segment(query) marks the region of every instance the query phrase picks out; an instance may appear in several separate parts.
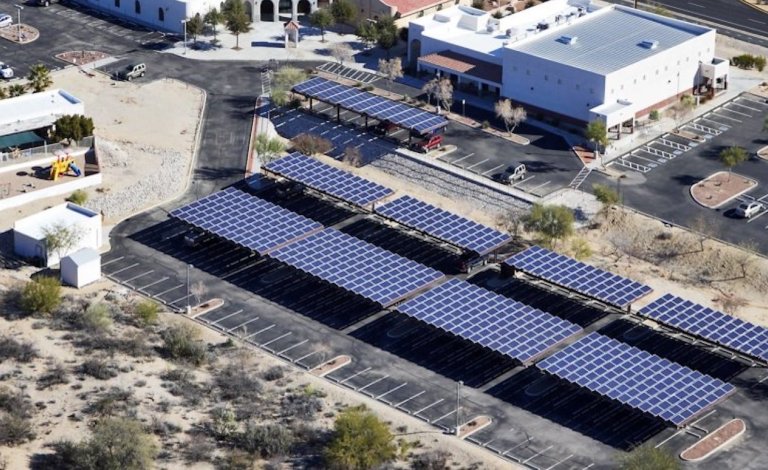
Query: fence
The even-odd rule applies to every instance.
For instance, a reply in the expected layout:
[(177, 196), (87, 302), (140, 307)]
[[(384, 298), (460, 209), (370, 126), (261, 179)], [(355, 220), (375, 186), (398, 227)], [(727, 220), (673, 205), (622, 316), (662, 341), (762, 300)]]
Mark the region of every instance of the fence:
[(42, 146), (26, 149), (0, 153), (0, 168), (12, 165), (21, 164), (49, 156), (54, 157), (62, 153), (72, 153), (82, 148), (90, 148), (93, 144), (94, 137), (90, 136), (82, 139), (73, 145), (64, 145), (60, 143), (46, 144)]

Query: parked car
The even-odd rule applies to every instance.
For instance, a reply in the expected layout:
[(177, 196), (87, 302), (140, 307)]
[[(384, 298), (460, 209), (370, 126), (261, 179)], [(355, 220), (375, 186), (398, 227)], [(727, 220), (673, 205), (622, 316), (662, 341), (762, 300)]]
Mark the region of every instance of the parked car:
[(213, 240), (213, 236), (205, 231), (195, 228), (186, 233), (183, 238), (183, 244), (190, 248), (195, 248), (200, 246), (212, 240)]
[(10, 26), (13, 24), (13, 17), (7, 14), (0, 14), (0, 28), (2, 28)]
[(61, 1), (59, 0), (36, 0), (36, 4), (39, 6), (41, 6), (45, 7), (49, 6), (53, 3), (58, 3)]
[(505, 184), (512, 184), (519, 180), (523, 180), (527, 175), (527, 170), (524, 164), (518, 165), (512, 165), (508, 167), (505, 171), (497, 176), (498, 181)]
[(14, 72), (12, 68), (8, 65), (4, 63), (0, 62), (0, 76), (5, 79), (9, 79), (14, 77)]
[(373, 132), (380, 135), (385, 135), (398, 129), (398, 126), (390, 121), (384, 120), (373, 126)]
[(470, 273), (476, 268), (484, 266), (488, 264), (488, 258), (485, 256), (478, 256), (473, 253), (466, 253), (460, 257), (459, 262), (459, 271), (463, 273)]
[(748, 219), (759, 213), (761, 211), (765, 209), (765, 207), (762, 203), (754, 202), (746, 202), (739, 204), (735, 210), (735, 215), (739, 217)]
[(123, 69), (117, 72), (116, 78), (129, 81), (136, 78), (143, 77), (146, 71), (146, 66), (143, 62), (138, 64), (132, 64), (127, 66)]
[(443, 140), (443, 136), (440, 134), (436, 134), (428, 137), (424, 139), (411, 144), (411, 149), (419, 152), (426, 153), (430, 151), (438, 148), (442, 146)]

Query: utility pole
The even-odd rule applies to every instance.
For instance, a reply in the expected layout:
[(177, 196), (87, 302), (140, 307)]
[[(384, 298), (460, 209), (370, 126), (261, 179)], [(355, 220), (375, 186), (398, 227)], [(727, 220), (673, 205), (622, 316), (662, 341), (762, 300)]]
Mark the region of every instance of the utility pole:
[(183, 39), (184, 46), (184, 50), (183, 54), (186, 55), (187, 51), (187, 23), (190, 19), (183, 19), (185, 20), (181, 20), (181, 22), (183, 27), (184, 41)]
[(17, 10), (18, 14), (17, 25), (17, 31), (18, 41), (20, 44), (22, 39), (21, 32), (21, 12), (24, 8), (23, 6), (16, 4), (14, 4), (14, 6)]
[(463, 381), (458, 381), (457, 385), (456, 408), (456, 436), (460, 435), (461, 424), (460, 411), (461, 389), (463, 385)]
[(190, 297), (191, 293), (190, 284), (190, 274), (191, 268), (194, 266), (191, 264), (187, 264), (187, 298), (186, 296), (187, 304), (186, 308), (187, 312), (187, 315), (191, 315), (191, 310)]

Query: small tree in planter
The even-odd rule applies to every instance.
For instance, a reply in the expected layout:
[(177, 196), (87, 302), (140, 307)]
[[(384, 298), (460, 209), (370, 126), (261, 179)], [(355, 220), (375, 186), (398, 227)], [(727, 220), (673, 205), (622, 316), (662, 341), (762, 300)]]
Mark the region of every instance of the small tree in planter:
[(745, 149), (741, 147), (736, 146), (732, 146), (721, 151), (719, 157), (723, 165), (727, 167), (729, 172), (728, 181), (730, 181), (731, 173), (733, 167), (747, 160), (748, 159), (748, 155)]
[(497, 118), (498, 117), (504, 122), (506, 129), (509, 134), (512, 134), (517, 126), (527, 119), (527, 114), (524, 108), (520, 106), (514, 107), (509, 99), (505, 99), (497, 102), (494, 107)]
[(599, 120), (596, 120), (589, 123), (585, 131), (585, 137), (595, 145), (595, 159), (597, 159), (599, 155), (600, 147), (605, 147), (608, 143), (607, 129), (606, 128), (605, 123)]

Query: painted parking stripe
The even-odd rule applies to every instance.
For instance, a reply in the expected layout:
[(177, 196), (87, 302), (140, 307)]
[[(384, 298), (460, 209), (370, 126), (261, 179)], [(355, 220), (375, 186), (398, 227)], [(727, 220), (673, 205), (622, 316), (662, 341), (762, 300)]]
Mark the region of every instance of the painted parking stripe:
[(105, 266), (117, 261), (124, 259), (124, 256), (121, 256), (110, 260), (103, 263), (102, 264), (102, 268)]
[(353, 378), (371, 370), (371, 367), (368, 367), (364, 369), (356, 373), (355, 373), (348, 377), (338, 382), (342, 384), (343, 384)]
[(218, 325), (219, 323), (220, 322), (224, 320), (240, 313), (243, 312), (243, 309), (240, 309), (236, 311), (229, 314), (222, 318), (212, 322), (209, 323), (212, 325)]
[(394, 388), (387, 391), (375, 397), (378, 401), (379, 400), (386, 402), (386, 400), (383, 400), (383, 397), (407, 385), (409, 383), (407, 382), (403, 382), (403, 383)]
[(139, 265), (139, 263), (135, 263), (133, 264), (128, 266), (120, 269), (116, 271), (108, 273), (110, 274), (108, 275), (114, 276), (118, 273), (124, 271), (125, 271)]
[(290, 331), (284, 334), (277, 337), (265, 343), (262, 343), (260, 346), (263, 348), (271, 351), (271, 349), (267, 346), (279, 340), (289, 336), (293, 333)]
[(128, 279), (126, 279), (122, 281), (124, 284), (128, 284), (132, 281), (141, 277), (145, 276), (154, 272), (154, 270), (150, 270), (148, 271)]
[(417, 416), (421, 413), (439, 404), (445, 400), (441, 398), (440, 399), (436, 401), (429, 405), (428, 405), (413, 413), (411, 413), (412, 415)]
[(306, 340), (301, 341), (278, 352), (277, 351), (277, 355), (282, 356), (288, 351), (304, 344), (308, 342), (307, 338)]
[(399, 408), (404, 404), (426, 393), (426, 391), (422, 391), (394, 405), (395, 408)]
[(137, 291), (141, 292), (146, 295), (149, 293), (145, 290), (152, 286), (160, 283), (170, 278), (166, 276), (159, 280), (152, 282), (151, 283), (141, 287), (137, 288)]
[(243, 339), (247, 341), (251, 338), (256, 336), (269, 330), (275, 327), (277, 325), (273, 324), (270, 325), (247, 336), (243, 338)]
[(184, 284), (178, 284), (177, 286), (173, 287), (154, 295), (155, 298), (158, 298), (167, 293), (184, 286)]
[[(227, 331), (231, 333), (233, 331), (245, 326), (246, 325), (255, 321), (259, 320), (260, 317), (256, 317), (251, 319), (249, 319), (233, 327), (228, 329)], [(247, 329), (245, 331), (247, 334)]]

